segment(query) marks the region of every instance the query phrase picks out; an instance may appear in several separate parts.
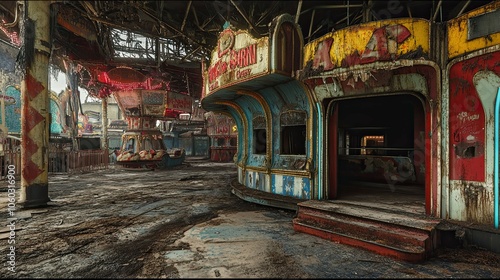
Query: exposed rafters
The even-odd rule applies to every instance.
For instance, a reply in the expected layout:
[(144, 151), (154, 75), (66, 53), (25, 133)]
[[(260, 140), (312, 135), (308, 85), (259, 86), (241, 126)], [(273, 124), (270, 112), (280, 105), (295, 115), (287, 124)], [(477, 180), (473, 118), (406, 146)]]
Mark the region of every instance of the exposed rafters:
[[(169, 81), (182, 82), (185, 78), (185, 73), (189, 73), (190, 88), (201, 87), (201, 61), (207, 62), (211, 52), (217, 45), (218, 36), (227, 22), (237, 29), (248, 29), (256, 36), (266, 36), (269, 31), (269, 23), (277, 16), (284, 13), (294, 16), (307, 43), (333, 30), (337, 30), (351, 25), (374, 20), (405, 17), (422, 18), (438, 22), (446, 21), (492, 1), (473, 1), (469, 0), (453, 1), (430, 0), (416, 1), (412, 0), (392, 1), (363, 0), (321, 1), (298, 0), (292, 1), (261, 1), (227, 0), (203, 1), (196, 0), (182, 1), (139, 1), (135, 0), (113, 1), (81, 1), (51, 0), (55, 12), (63, 8), (75, 11), (74, 23), (80, 20), (88, 21), (95, 33), (94, 39), (84, 38), (63, 26), (58, 25), (54, 34), (53, 55), (58, 57), (57, 61), (64, 59), (74, 59), (81, 65), (93, 68), (106, 69), (124, 64), (142, 71), (168, 72)], [(7, 0), (0, 3), (0, 27), (7, 28), (12, 32), (19, 31), (19, 20), (16, 20), (16, 8), (23, 1)], [(140, 34), (148, 38), (148, 48), (113, 45), (112, 31), (116, 29)], [(9, 37), (0, 31), (0, 40), (8, 42)], [(117, 52), (131, 52), (130, 57), (117, 55)]]

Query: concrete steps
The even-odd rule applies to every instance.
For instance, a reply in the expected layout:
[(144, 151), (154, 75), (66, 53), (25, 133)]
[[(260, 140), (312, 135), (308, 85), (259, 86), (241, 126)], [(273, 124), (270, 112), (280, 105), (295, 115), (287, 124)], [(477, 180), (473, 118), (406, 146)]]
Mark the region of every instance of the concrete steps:
[(366, 249), (379, 254), (411, 262), (420, 262), (426, 260), (440, 244), (439, 235), (436, 227), (441, 221), (406, 213), (397, 212), (386, 209), (376, 208), (342, 202), (310, 200), (298, 203), (297, 217), (293, 221), (294, 230), (310, 234), (344, 244)]

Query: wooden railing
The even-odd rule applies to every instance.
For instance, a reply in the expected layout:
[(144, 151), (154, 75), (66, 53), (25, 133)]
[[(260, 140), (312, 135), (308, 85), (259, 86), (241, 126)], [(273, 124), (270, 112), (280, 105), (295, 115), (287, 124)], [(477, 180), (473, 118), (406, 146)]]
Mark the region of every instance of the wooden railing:
[[(83, 150), (79, 151), (63, 151), (49, 152), (48, 173), (63, 173), (84, 172), (88, 172), (96, 170), (105, 169), (109, 168), (109, 153), (105, 150)], [(15, 176), (19, 179), (21, 175), (21, 155), (20, 151), (5, 151), (3, 156), (0, 156), (0, 179), (4, 179), (10, 169), (15, 171)]]

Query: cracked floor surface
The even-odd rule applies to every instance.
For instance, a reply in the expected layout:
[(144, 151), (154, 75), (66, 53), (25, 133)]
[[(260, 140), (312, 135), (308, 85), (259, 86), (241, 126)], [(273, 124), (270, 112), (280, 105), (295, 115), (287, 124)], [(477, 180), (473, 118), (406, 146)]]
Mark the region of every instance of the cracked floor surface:
[[(473, 247), (441, 250), (437, 256), (421, 264), (414, 264), (398, 261), (363, 250), (294, 231), (291, 225), (295, 212), (250, 203), (242, 200), (232, 194), (229, 182), (238, 175), (234, 163), (218, 163), (188, 158), (186, 163), (171, 170), (153, 171), (136, 171), (124, 170), (117, 167), (91, 173), (49, 175), (49, 194), (51, 201), (48, 207), (33, 209), (15, 209), (15, 272), (8, 270), (7, 255), (10, 251), (7, 226), (9, 222), (6, 210), (2, 214), (5, 226), (0, 231), (0, 250), (3, 256), (3, 266), (0, 272), (0, 278), (380, 278), (500, 278), (500, 255)], [(0, 187), (0, 208), (7, 209), (7, 184), (3, 181)]]

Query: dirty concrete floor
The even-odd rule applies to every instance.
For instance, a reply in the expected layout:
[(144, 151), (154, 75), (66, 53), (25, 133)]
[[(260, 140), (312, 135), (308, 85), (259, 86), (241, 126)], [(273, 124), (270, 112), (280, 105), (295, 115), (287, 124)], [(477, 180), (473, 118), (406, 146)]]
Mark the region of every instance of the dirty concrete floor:
[[(500, 278), (500, 255), (476, 248), (445, 249), (439, 255), (421, 264), (401, 262), (366, 251), (294, 231), (291, 225), (295, 212), (268, 207), (243, 201), (231, 193), (229, 182), (237, 176), (235, 164), (229, 163), (217, 163), (188, 158), (185, 164), (172, 170), (154, 171), (128, 171), (117, 167), (91, 173), (50, 175), (49, 182), (50, 207), (34, 209), (15, 209), (15, 272), (10, 271), (7, 256), (10, 251), (8, 226), (3, 226), (0, 231), (0, 250), (3, 256), (0, 278)], [(6, 181), (0, 184), (0, 209), (4, 225), (8, 224)]]

